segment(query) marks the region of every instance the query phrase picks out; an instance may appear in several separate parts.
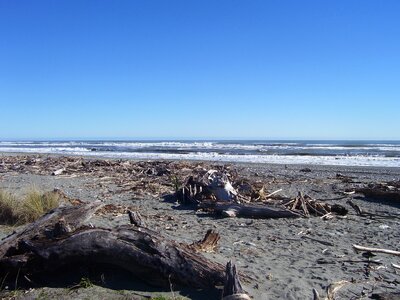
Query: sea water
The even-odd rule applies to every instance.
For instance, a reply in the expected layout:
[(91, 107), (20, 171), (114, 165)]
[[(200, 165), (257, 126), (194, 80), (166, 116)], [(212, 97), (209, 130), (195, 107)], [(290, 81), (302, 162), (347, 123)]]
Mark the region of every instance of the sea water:
[(221, 141), (197, 140), (142, 141), (138, 140), (129, 141), (95, 140), (76, 140), (72, 141), (0, 141), (0, 152), (57, 154), (81, 156), (89, 156), (113, 158), (140, 159), (144, 160), (152, 159), (202, 160), (232, 162), (293, 164), (330, 165), (361, 166), (400, 167), (400, 141), (336, 141), (276, 140), (272, 141), (258, 140), (225, 140)]

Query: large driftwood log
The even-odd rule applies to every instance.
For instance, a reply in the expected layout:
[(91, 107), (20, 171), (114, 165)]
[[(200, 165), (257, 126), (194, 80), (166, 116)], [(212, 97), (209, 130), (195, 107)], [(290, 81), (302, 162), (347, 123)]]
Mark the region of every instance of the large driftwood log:
[(259, 218), (281, 218), (300, 217), (300, 215), (294, 212), (284, 208), (275, 207), (271, 206), (263, 205), (245, 205), (229, 203), (225, 203), (217, 202), (213, 208), (214, 212), (223, 216), (228, 217), (236, 217)]
[[(128, 271), (147, 282), (159, 286), (168, 286), (168, 279), (176, 283), (198, 288), (211, 287), (223, 280), (223, 270), (222, 266), (208, 261), (201, 256), (194, 253), (189, 248), (167, 240), (153, 231), (126, 225), (113, 230), (97, 228), (83, 228), (67, 236), (53, 240), (46, 240), (24, 242), (24, 247), (34, 254), (27, 254), (26, 265), (27, 271), (43, 272), (52, 271), (69, 264), (83, 263), (88, 264), (110, 264)], [(11, 256), (6, 262), (6, 267), (16, 265)]]
[[(28, 230), (24, 230), (9, 237), (0, 246), (2, 255), (0, 259), (0, 277), (10, 274), (28, 275), (33, 276), (58, 269), (66, 266), (108, 264), (128, 271), (150, 284), (160, 286), (168, 286), (171, 282), (197, 288), (208, 288), (224, 282), (224, 269), (222, 265), (209, 261), (199, 254), (193, 252), (191, 246), (179, 244), (165, 238), (158, 233), (143, 227), (132, 225), (126, 225), (111, 229), (85, 227), (75, 228), (87, 215), (94, 205), (85, 205), (77, 208), (59, 209), (28, 226)], [(70, 219), (73, 214), (76, 219)], [(36, 228), (43, 225), (42, 229)]]

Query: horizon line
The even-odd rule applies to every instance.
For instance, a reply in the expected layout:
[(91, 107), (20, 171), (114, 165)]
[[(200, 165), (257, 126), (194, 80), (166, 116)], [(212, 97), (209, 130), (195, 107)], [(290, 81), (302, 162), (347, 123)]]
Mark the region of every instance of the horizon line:
[(221, 138), (213, 137), (170, 137), (166, 138), (160, 137), (78, 137), (56, 138), (51, 137), (49, 138), (0, 138), (0, 142), (30, 142), (53, 141), (389, 141), (400, 142), (400, 139), (393, 139), (387, 138), (379, 139), (373, 138), (369, 139), (361, 138), (271, 138), (249, 137), (246, 138), (242, 137), (225, 137)]

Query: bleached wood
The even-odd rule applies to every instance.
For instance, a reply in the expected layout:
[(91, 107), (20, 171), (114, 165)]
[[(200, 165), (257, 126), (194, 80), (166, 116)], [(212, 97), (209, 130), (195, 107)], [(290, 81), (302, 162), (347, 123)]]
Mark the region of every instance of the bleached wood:
[(366, 247), (358, 245), (353, 244), (353, 247), (357, 250), (362, 251), (366, 251), (382, 253), (389, 254), (393, 255), (400, 256), (400, 251), (391, 250), (387, 249), (378, 248)]

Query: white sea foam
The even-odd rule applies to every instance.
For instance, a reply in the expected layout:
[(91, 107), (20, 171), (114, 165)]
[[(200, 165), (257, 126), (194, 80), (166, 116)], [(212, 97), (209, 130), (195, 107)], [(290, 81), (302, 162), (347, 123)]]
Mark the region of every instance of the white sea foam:
[(20, 148), (8, 147), (0, 147), (0, 152), (5, 152), (26, 153), (41, 153), (52, 154), (50, 153), (58, 154), (62, 153), (67, 154), (82, 153), (91, 152), (91, 150), (86, 148), (80, 147), (73, 147), (75, 148), (67, 147), (54, 147), (38, 148), (18, 147)]

